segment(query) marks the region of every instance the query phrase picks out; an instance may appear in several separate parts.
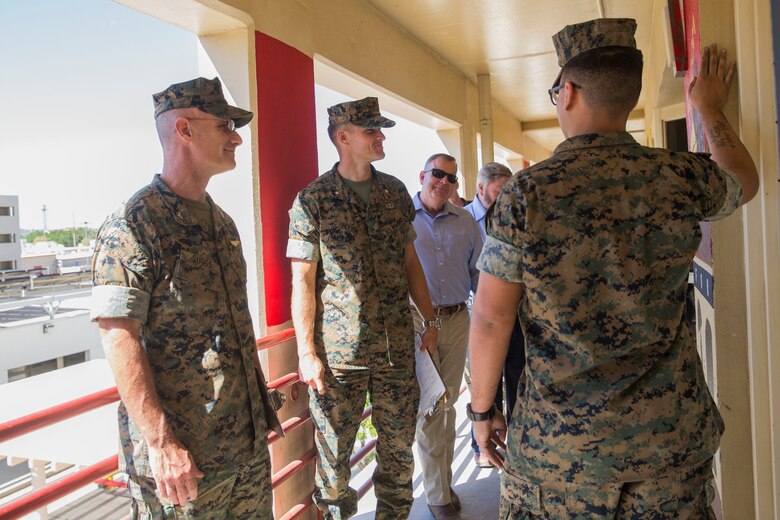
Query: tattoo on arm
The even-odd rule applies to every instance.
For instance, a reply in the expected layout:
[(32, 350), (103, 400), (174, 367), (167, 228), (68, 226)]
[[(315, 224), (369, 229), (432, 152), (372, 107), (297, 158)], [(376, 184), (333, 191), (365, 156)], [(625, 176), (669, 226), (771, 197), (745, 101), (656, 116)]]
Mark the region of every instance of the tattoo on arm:
[(733, 148), (736, 146), (732, 137), (732, 132), (728, 124), (721, 121), (716, 121), (714, 125), (707, 130), (710, 147), (717, 148), (728, 147)]

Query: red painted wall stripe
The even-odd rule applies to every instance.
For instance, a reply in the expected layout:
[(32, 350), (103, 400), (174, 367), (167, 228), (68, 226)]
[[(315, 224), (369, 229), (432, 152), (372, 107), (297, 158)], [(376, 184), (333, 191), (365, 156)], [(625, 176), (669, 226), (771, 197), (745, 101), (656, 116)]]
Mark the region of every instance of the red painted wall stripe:
[(255, 32), (258, 96), (258, 146), (261, 217), (263, 238), (263, 274), (265, 286), (266, 320), (268, 326), (279, 325), (291, 319), (290, 304), (291, 268), (285, 254), (288, 232), (288, 211), (296, 194), (317, 176), (317, 156), (313, 60), (297, 50), (264, 34)]

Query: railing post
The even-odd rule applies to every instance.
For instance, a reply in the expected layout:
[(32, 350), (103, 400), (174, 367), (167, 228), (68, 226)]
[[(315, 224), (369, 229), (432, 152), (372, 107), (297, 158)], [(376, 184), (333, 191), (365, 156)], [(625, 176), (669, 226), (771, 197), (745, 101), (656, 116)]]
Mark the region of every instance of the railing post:
[[(46, 485), (46, 461), (37, 459), (30, 459), (28, 464), (30, 469), (31, 485), (34, 491)], [(40, 520), (48, 520), (48, 506), (45, 505), (36, 511)]]

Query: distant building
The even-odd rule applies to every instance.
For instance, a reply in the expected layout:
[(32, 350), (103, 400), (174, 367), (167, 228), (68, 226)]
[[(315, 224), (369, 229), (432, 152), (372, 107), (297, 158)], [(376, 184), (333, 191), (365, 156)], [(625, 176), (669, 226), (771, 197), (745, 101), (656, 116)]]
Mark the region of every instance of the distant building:
[(94, 251), (95, 241), (91, 239), (89, 247), (81, 245), (74, 247), (64, 247), (59, 250), (56, 256), (57, 267), (59, 274), (64, 274), (78, 272), (85, 272), (91, 270), (91, 262)]
[(97, 326), (89, 320), (90, 291), (86, 289), (70, 289), (40, 297), (24, 298), (13, 301), (0, 302), (0, 385), (90, 360), (104, 357)]
[(59, 249), (64, 246), (52, 241), (45, 241), (30, 243), (23, 240), (23, 249), (19, 269), (26, 271), (37, 271), (42, 275), (58, 274), (57, 254)]
[(21, 233), (18, 208), (19, 200), (18, 196), (14, 195), (0, 195), (0, 271), (5, 271), (19, 269), (21, 257)]

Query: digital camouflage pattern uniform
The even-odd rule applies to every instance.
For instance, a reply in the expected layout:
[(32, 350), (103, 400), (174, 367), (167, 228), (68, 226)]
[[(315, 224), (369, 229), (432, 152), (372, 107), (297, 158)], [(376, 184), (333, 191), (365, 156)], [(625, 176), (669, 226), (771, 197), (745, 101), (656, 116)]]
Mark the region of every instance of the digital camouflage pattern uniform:
[[(738, 179), (702, 154), (672, 152), (640, 146), (627, 132), (577, 135), (560, 144), (549, 159), (517, 173), (504, 188), (487, 220), (488, 236), (478, 267), (485, 273), (525, 286), (519, 312), (527, 343), (526, 380), (508, 436), (507, 463), (502, 478), (500, 518), (708, 518), (711, 514), (711, 459), (718, 447), (724, 424), (707, 387), (693, 336), (684, 314), (688, 272), (701, 238), (699, 221), (723, 219), (737, 208), (743, 193)], [(612, 45), (634, 48), (635, 21), (602, 19), (567, 27), (553, 38), (562, 66), (582, 52)]]
[[(488, 236), (479, 265), (481, 270), (506, 281), (522, 283), (526, 289), (519, 316), (527, 339), (527, 379), (509, 435), (507, 467), (502, 479), (502, 518), (519, 518), (520, 509), (539, 515), (539, 483), (558, 483), (571, 493), (586, 483), (613, 483), (658, 479), (675, 472), (706, 465), (716, 451), (724, 425), (707, 388), (692, 333), (684, 318), (685, 295), (689, 268), (701, 238), (698, 221), (723, 219), (737, 208), (743, 192), (737, 179), (703, 155), (642, 147), (627, 133), (579, 135), (557, 146), (552, 158), (517, 173), (502, 191), (488, 220)], [(582, 510), (582, 518), (600, 518), (596, 511)]]
[(318, 462), (314, 499), (327, 518), (347, 519), (357, 512), (357, 494), (349, 485), (350, 474), (349, 461), (368, 390), (373, 406), (372, 420), (377, 432), (377, 465), (373, 478), (377, 500), (376, 519), (394, 519), (407, 518), (413, 500), (412, 491), (413, 461), (412, 449), (419, 392), (415, 377), (414, 333), (404, 261), (405, 246), (416, 239), (411, 223), (416, 215), (412, 201), (402, 182), (372, 168), (373, 182), (368, 206), (337, 174), (338, 164), (314, 181), (297, 195), (290, 211), (290, 226), (287, 253), (288, 258), (318, 262), (315, 293), (316, 305), (314, 340), (316, 351), (325, 367), (326, 394), (321, 395), (310, 388), (310, 408), (315, 425)]
[[(266, 438), (269, 428), (282, 432), (269, 400), (265, 382), (254, 366), (255, 338), (246, 295), (246, 267), (237, 230), (232, 219), (207, 196), (213, 218), (214, 235), (210, 237), (206, 227), (194, 220), (181, 199), (156, 175), (151, 184), (141, 189), (106, 220), (99, 231), (93, 262), (93, 318), (131, 318), (142, 323), (142, 339), (159, 398), (176, 437), (187, 447), (205, 477), (199, 481), (199, 498), (182, 508), (156, 498), (146, 443), (121, 402), (119, 409), (120, 452), (121, 466), (129, 475), (134, 504), (134, 518), (206, 517), (211, 518), (271, 518), (270, 464)], [(225, 488), (221, 481), (235, 474), (235, 488)]]

